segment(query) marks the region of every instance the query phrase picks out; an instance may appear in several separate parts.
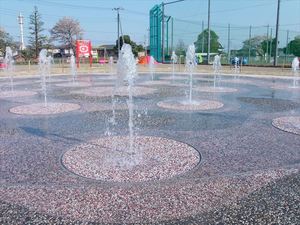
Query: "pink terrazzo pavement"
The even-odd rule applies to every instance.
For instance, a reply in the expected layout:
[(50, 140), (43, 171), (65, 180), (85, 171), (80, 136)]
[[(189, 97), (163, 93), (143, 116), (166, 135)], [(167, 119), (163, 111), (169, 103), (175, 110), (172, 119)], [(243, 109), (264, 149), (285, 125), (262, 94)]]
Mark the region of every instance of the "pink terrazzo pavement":
[(38, 103), (26, 105), (17, 106), (10, 109), (9, 111), (12, 113), (24, 115), (46, 115), (63, 113), (72, 111), (80, 109), (80, 105), (71, 103), (65, 103), (53, 102), (55, 103), (50, 102), (52, 103), (47, 103), (47, 106), (44, 105), (44, 103)]
[(222, 87), (204, 86), (206, 87), (197, 87), (193, 89), (193, 90), (201, 92), (205, 92), (220, 93), (226, 93), (237, 92), (238, 90), (234, 88)]
[(25, 97), (32, 96), (37, 94), (37, 92), (31, 91), (23, 91), (15, 90), (13, 91), (0, 91), (0, 98), (10, 98), (21, 97)]
[(279, 84), (271, 86), (272, 89), (285, 90), (299, 92), (300, 90), (300, 85), (296, 86), (293, 86), (292, 82), (291, 84), (287, 84), (285, 85)]
[(32, 210), (51, 215), (58, 216), (85, 221), (94, 221), (101, 222), (106, 224), (111, 223), (123, 224), (128, 223), (147, 223), (161, 221), (165, 221), (211, 211), (221, 205), (233, 204), (235, 202), (272, 181), (293, 173), (298, 172), (295, 170), (276, 169), (278, 170), (263, 171), (253, 174), (246, 174), (238, 176), (228, 177), (219, 177), (208, 179), (204, 179), (199, 182), (185, 180), (167, 185), (156, 185), (134, 186), (125, 188), (116, 186), (104, 187), (85, 187), (39, 186), (22, 186), (0, 187), (0, 195), (2, 200), (16, 204), (23, 205)]
[(143, 85), (147, 86), (150, 85), (148, 86), (155, 85), (169, 85), (171, 84), (170, 81), (162, 80), (149, 80), (151, 81), (147, 81), (140, 83), (139, 84), (139, 85)]
[(166, 179), (183, 173), (188, 171), (195, 167), (200, 162), (200, 155), (194, 148), (184, 143), (173, 140), (160, 137), (138, 136), (134, 138), (134, 149), (130, 152), (129, 141), (129, 137), (125, 136), (112, 136), (91, 141), (90, 143), (80, 145), (66, 152), (62, 159), (64, 166), (74, 173), (84, 177), (99, 180), (121, 182), (137, 182)]
[[(78, 94), (82, 94), (87, 96), (104, 97), (108, 97), (112, 96), (114, 91), (114, 87), (94, 87), (96, 88), (91, 88), (73, 92), (71, 93)], [(156, 89), (145, 87), (134, 87), (132, 88), (133, 92), (134, 97), (135, 96), (148, 95), (153, 93), (157, 90)], [(115, 95), (120, 96), (128, 96), (128, 87), (123, 87), (125, 86), (118, 88), (115, 93)]]
[(193, 101), (192, 104), (188, 104), (187, 102), (171, 100), (165, 100), (167, 101), (162, 101), (157, 103), (158, 106), (162, 108), (174, 110), (189, 111), (197, 111), (212, 110), (221, 108), (225, 105), (222, 103), (217, 101), (209, 100), (201, 100)]
[(55, 84), (55, 86), (62, 87), (88, 87), (92, 85), (91, 83), (85, 82), (68, 82), (70, 83), (65, 83)]
[(272, 125), (275, 127), (281, 130), (292, 133), (300, 135), (300, 116), (289, 116), (285, 117), (281, 117), (274, 119), (273, 118)]

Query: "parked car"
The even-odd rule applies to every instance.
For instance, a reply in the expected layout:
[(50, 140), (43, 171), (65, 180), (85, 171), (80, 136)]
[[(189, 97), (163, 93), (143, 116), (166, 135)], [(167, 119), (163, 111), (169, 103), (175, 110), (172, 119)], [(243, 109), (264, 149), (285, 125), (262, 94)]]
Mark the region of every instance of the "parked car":
[(0, 59), (0, 69), (5, 69), (6, 68), (6, 64), (5, 64), (3, 59)]

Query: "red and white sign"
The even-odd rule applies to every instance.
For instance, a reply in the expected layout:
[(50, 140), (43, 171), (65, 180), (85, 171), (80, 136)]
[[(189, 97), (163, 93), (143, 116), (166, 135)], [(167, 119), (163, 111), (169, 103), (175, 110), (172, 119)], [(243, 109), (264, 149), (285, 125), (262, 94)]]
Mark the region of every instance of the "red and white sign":
[(76, 51), (77, 63), (77, 67), (79, 67), (79, 64), (80, 58), (89, 58), (90, 60), (90, 67), (92, 63), (92, 52), (91, 41), (89, 40), (77, 40), (76, 43)]
[(91, 54), (91, 41), (87, 40), (77, 40), (76, 43), (77, 57), (89, 57)]

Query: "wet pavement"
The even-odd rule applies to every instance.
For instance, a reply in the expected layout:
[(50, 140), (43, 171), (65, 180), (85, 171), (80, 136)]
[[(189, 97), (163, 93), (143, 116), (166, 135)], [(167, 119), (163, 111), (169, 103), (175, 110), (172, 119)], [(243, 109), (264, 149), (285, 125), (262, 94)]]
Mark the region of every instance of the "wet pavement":
[[(0, 97), (0, 154), (1, 158), (0, 189), (1, 204), (0, 209), (0, 224), (130, 224), (134, 223), (145, 224), (296, 224), (300, 219), (299, 171), (300, 165), (300, 135), (275, 128), (272, 124), (273, 120), (280, 117), (300, 117), (300, 91), (288, 88), (275, 89), (274, 86), (291, 86), (292, 80), (273, 78), (222, 77), (220, 83), (222, 87), (238, 89), (236, 92), (204, 92), (195, 90), (213, 86), (212, 76), (204, 75), (195, 75), (194, 90), (193, 95), (195, 99), (217, 101), (225, 104), (222, 108), (203, 111), (181, 111), (161, 108), (156, 105), (161, 101), (188, 98), (188, 80), (181, 79), (169, 80), (170, 74), (156, 74), (156, 80), (161, 82), (150, 82), (150, 75), (145, 74), (138, 77), (137, 86), (155, 89), (150, 94), (134, 96), (135, 109), (134, 113), (135, 135), (161, 137), (184, 143), (196, 149), (201, 155), (201, 162), (187, 172), (164, 179), (141, 182), (111, 182), (89, 179), (77, 175), (66, 169), (62, 163), (62, 158), (65, 152), (78, 146), (100, 138), (121, 135), (128, 135), (128, 111), (126, 107), (127, 96), (118, 96), (117, 101), (115, 126), (107, 121), (113, 116), (111, 108), (111, 97), (87, 96), (79, 92), (89, 88), (93, 89), (113, 87), (113, 76), (99, 75), (79, 75), (80, 82), (88, 85), (55, 85), (71, 83), (71, 78), (64, 76), (55, 77), (48, 85), (48, 101), (78, 104), (80, 108), (71, 112), (49, 115), (24, 115), (9, 113), (10, 109), (17, 106), (41, 103), (43, 98), (38, 78), (15, 78), (14, 91), (35, 91), (37, 95), (20, 97)], [(0, 92), (10, 91), (9, 80), (0, 79)]]

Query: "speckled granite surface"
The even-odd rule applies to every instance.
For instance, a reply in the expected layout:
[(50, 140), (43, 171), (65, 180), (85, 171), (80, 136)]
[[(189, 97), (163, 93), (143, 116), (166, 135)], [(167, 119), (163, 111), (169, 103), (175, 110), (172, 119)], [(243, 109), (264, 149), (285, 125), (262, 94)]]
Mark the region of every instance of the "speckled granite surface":
[[(0, 224), (220, 224), (296, 224), (299, 219), (300, 191), (299, 178), (300, 158), (299, 153), (300, 135), (277, 129), (271, 124), (274, 119), (284, 117), (296, 117), (300, 115), (300, 92), (284, 89), (272, 89), (274, 85), (289, 86), (291, 82), (281, 79), (259, 79), (239, 77), (237, 81), (229, 77), (222, 80), (221, 85), (228, 88), (236, 88), (238, 92), (226, 93), (217, 93), (195, 92), (195, 98), (223, 102), (224, 106), (218, 109), (201, 112), (181, 111), (162, 109), (157, 106), (157, 102), (179, 98), (185, 98), (187, 91), (184, 85), (176, 87), (164, 82), (148, 82), (155, 91), (134, 98), (135, 106), (134, 114), (135, 134), (139, 136), (151, 136), (174, 140), (193, 147), (201, 154), (201, 162), (184, 173), (162, 179), (137, 182), (113, 182), (86, 178), (70, 172), (62, 163), (62, 156), (68, 151), (98, 138), (121, 135), (128, 136), (128, 111), (126, 107), (126, 96), (118, 96), (116, 99), (115, 124), (110, 121), (112, 114), (110, 97), (90, 96), (73, 92), (88, 89), (87, 87), (61, 87), (49, 84), (49, 101), (71, 103), (81, 105), (80, 109), (64, 113), (49, 115), (21, 115), (9, 113), (9, 109), (16, 106), (40, 103), (43, 99), (37, 79), (15, 79), (21, 84), (14, 87), (18, 91), (34, 91), (39, 94), (22, 98), (0, 98), (0, 155), (1, 159), (0, 176)], [(100, 90), (104, 87), (111, 87), (111, 76), (84, 75), (84, 79), (88, 79), (91, 85), (91, 90)], [(209, 86), (204, 76), (194, 82), (194, 87)], [(144, 75), (137, 82), (142, 84), (151, 78)], [(157, 79), (171, 77), (166, 74), (159, 74)], [(5, 86), (0, 91), (9, 91), (9, 86)], [(184, 84), (184, 79), (176, 82)]]

